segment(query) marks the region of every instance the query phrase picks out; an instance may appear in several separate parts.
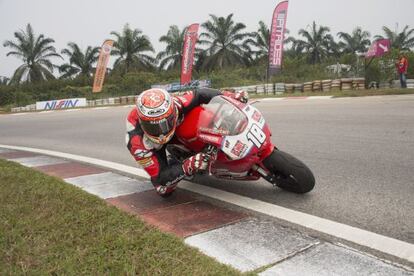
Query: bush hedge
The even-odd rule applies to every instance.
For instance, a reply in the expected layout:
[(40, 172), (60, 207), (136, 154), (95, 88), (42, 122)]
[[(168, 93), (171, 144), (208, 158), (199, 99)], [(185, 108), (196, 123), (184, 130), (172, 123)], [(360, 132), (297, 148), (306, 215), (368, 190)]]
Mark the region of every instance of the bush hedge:
[[(336, 60), (329, 60), (322, 64), (311, 65), (307, 63), (306, 56), (291, 58), (285, 57), (283, 71), (270, 79), (266, 79), (266, 68), (265, 61), (255, 65), (247, 67), (230, 68), (222, 71), (200, 72), (194, 72), (193, 79), (210, 79), (214, 88), (251, 85), (268, 82), (276, 82), (297, 83), (321, 79), (331, 79), (342, 77), (365, 76), (367, 83), (372, 81), (387, 82), (397, 77), (394, 65), (398, 53), (395, 51), (379, 59), (375, 59), (365, 71), (364, 66), (364, 59), (360, 57), (358, 66), (355, 55), (344, 55)], [(106, 98), (112, 96), (135, 95), (151, 87), (151, 84), (177, 82), (181, 73), (177, 70), (170, 71), (132, 72), (121, 76), (115, 73), (111, 74), (106, 78), (102, 93), (92, 94), (92, 79), (78, 78), (71, 80), (58, 79), (39, 83), (8, 86), (0, 84), (0, 106), (22, 106), (39, 101), (78, 97), (83, 97), (90, 99)], [(337, 75), (327, 71), (326, 66), (338, 62), (352, 64), (352, 70), (348, 73)], [(408, 78), (414, 78), (414, 53), (411, 52), (407, 54), (410, 66), (408, 74)]]

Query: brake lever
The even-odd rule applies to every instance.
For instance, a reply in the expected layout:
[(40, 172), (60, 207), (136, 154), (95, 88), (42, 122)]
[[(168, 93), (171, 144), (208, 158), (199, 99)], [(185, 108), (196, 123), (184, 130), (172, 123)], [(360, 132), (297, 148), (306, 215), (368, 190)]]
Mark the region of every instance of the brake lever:
[(208, 145), (204, 150), (203, 152), (209, 155), (210, 156), (210, 160), (209, 164), (208, 173), (210, 175), (212, 175), (211, 170), (213, 164), (217, 159), (218, 152), (218, 148), (212, 145)]
[(209, 145), (205, 148), (204, 153), (205, 153), (209, 155), (209, 156), (213, 158), (211, 159), (215, 161), (217, 159), (218, 149), (218, 148), (212, 145)]

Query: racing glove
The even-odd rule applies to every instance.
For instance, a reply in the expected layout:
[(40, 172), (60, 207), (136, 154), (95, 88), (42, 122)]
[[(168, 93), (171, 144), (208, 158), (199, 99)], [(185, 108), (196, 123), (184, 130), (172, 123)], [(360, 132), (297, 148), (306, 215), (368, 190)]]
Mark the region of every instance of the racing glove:
[(197, 173), (201, 172), (206, 171), (209, 169), (210, 161), (210, 155), (203, 153), (198, 153), (184, 160), (182, 167), (184, 172), (187, 176), (191, 176)]
[(247, 91), (239, 90), (240, 91), (236, 91), (235, 94), (234, 98), (239, 101), (243, 103), (247, 103), (249, 98), (248, 92)]

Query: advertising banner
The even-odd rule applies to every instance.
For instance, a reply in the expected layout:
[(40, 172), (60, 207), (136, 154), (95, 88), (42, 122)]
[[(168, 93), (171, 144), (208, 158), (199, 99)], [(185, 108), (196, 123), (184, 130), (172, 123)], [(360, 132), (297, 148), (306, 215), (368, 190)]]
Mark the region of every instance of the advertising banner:
[(189, 83), (191, 81), (193, 64), (194, 58), (195, 46), (197, 41), (198, 35), (199, 24), (191, 24), (187, 29), (184, 36), (184, 40), (182, 52), (181, 75), (180, 83), (183, 84)]
[(389, 52), (391, 47), (391, 44), (389, 39), (379, 39), (381, 40), (374, 41), (367, 52), (365, 56), (367, 58), (376, 57), (380, 57)]
[(87, 103), (86, 98), (71, 98), (73, 99), (68, 99), (54, 100), (48, 101), (36, 102), (36, 110), (54, 110), (72, 108), (83, 107), (87, 106)]
[(284, 33), (285, 35), (287, 17), (288, 7), (288, 1), (283, 1), (278, 4), (275, 9), (273, 15), (270, 33), (269, 50), (269, 59), (268, 72), (269, 76), (277, 73), (281, 69), (283, 53)]
[(101, 49), (96, 69), (96, 71), (94, 79), (93, 88), (92, 92), (95, 93), (101, 92), (102, 90), (103, 85), (107, 66), (109, 61), (110, 54), (114, 41), (112, 40), (105, 40), (101, 48)]

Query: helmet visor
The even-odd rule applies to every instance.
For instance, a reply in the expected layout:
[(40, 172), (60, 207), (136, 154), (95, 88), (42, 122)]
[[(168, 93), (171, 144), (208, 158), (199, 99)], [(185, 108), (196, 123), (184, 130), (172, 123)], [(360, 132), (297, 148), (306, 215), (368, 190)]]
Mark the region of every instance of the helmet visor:
[(164, 136), (170, 133), (175, 127), (175, 123), (176, 119), (175, 112), (174, 112), (167, 117), (160, 120), (155, 121), (151, 121), (141, 120), (141, 126), (144, 132), (145, 132), (149, 135), (156, 137)]

